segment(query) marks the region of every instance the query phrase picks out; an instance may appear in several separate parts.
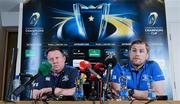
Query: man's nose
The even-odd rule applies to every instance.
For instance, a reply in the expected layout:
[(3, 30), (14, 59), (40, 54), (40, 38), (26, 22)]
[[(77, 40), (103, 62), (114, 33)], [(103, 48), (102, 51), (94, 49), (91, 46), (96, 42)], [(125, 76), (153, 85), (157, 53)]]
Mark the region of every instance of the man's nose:
[(136, 55), (140, 55), (140, 51), (136, 51), (135, 53)]
[(53, 59), (53, 63), (52, 61), (53, 64), (57, 63), (57, 59)]

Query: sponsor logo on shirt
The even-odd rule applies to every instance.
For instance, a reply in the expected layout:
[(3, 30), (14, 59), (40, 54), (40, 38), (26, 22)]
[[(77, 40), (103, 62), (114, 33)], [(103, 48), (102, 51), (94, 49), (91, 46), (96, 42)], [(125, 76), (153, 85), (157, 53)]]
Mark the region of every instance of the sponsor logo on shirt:
[(112, 79), (117, 79), (117, 77), (118, 76), (114, 75), (113, 74)]
[(50, 81), (51, 80), (50, 77), (46, 77), (45, 79), (46, 81)]
[(144, 81), (148, 81), (149, 78), (148, 75), (144, 74), (143, 76), (142, 74), (142, 80)]
[(131, 76), (128, 75), (126, 76), (128, 80), (131, 80)]
[(33, 87), (37, 87), (39, 84), (40, 83), (33, 83)]
[(68, 75), (64, 75), (66, 76), (63, 76), (62, 81), (68, 81), (69, 79)]

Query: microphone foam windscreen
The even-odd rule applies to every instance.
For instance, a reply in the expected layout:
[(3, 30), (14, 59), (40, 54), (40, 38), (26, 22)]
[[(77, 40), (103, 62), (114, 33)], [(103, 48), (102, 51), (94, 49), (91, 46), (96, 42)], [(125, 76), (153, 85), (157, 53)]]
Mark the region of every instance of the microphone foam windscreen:
[(92, 66), (90, 62), (88, 61), (84, 61), (86, 60), (80, 62), (80, 69), (82, 72), (86, 72), (87, 68), (91, 68)]
[(113, 56), (109, 55), (111, 56), (106, 57), (105, 61), (105, 65), (108, 66), (110, 64), (111, 64), (113, 68), (115, 66), (117, 62), (116, 57), (112, 55)]
[(39, 73), (43, 75), (44, 76), (48, 75), (52, 68), (52, 64), (51, 64), (47, 61), (43, 62), (42, 62), (39, 67)]
[(102, 63), (96, 63), (94, 66), (94, 70), (96, 71), (97, 70), (104, 71), (105, 69), (104, 70), (105, 65)]

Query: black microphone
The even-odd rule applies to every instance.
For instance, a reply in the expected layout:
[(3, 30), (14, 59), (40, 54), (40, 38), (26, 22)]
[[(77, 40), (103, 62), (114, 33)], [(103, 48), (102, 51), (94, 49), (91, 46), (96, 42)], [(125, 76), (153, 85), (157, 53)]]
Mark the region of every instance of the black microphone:
[(111, 75), (110, 77), (111, 73), (111, 69), (115, 66), (117, 62), (115, 56), (111, 55), (110, 54), (107, 58), (106, 56), (104, 63), (107, 69), (106, 73), (106, 77), (103, 88), (103, 99), (112, 98), (109, 94), (110, 90), (111, 91), (109, 87), (109, 82)]
[(83, 60), (85, 61), (81, 61), (80, 64), (80, 69), (81, 71), (85, 71), (86, 69), (96, 77), (99, 79), (101, 79), (101, 76), (98, 74), (92, 69), (90, 68), (92, 67), (90, 62)]
[(38, 73), (34, 76), (30, 78), (30, 80), (21, 85), (15, 89), (12, 93), (13, 95), (18, 96), (21, 92), (25, 90), (25, 88), (29, 85), (37, 78), (41, 75), (45, 76), (48, 75), (52, 68), (52, 66), (49, 62), (45, 61), (47, 62), (42, 62), (39, 67)]
[(111, 69), (116, 65), (117, 61), (114, 55), (110, 55), (106, 57), (104, 63), (108, 70)]
[(30, 78), (34, 76), (32, 74), (20, 73), (19, 76), (22, 77), (29, 77)]

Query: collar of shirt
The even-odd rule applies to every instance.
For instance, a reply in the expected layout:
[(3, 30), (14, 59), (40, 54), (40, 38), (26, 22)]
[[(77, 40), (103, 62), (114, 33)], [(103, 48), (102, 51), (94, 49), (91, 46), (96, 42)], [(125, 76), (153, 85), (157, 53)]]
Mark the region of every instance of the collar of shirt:
[(130, 71), (133, 71), (138, 72), (143, 69), (145, 69), (145, 67), (146, 61), (141, 68), (137, 71), (133, 66), (131, 62), (129, 62), (129, 67)]
[(64, 73), (64, 69), (58, 73), (53, 73), (55, 72), (51, 71), (51, 75), (58, 77), (59, 76)]

